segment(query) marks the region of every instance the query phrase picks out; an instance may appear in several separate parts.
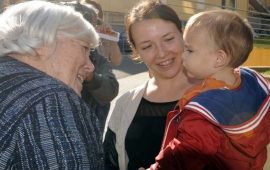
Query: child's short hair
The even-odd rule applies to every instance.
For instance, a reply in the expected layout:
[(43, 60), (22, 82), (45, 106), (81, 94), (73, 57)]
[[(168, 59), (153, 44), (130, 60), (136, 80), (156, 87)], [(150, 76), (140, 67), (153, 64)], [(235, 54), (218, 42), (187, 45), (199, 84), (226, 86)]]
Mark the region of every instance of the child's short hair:
[(228, 54), (231, 58), (229, 65), (235, 68), (243, 64), (247, 59), (249, 55), (253, 48), (253, 32), (251, 27), (249, 23), (245, 20), (238, 14), (235, 12), (227, 10), (220, 9), (218, 10), (214, 10), (202, 12), (196, 14), (190, 18), (186, 25), (185, 32), (191, 31), (196, 29), (196, 32), (200, 33), (200, 29), (203, 29), (207, 31), (210, 37), (214, 41), (218, 48), (219, 48)]

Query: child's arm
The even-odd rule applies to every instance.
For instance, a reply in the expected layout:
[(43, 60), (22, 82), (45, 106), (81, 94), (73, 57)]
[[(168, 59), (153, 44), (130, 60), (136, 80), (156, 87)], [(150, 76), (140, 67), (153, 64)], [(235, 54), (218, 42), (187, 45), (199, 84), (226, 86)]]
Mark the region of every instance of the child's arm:
[[(198, 169), (199, 167), (204, 165), (207, 161), (211, 161), (211, 157), (214, 157), (220, 146), (220, 143), (224, 138), (223, 132), (216, 126), (212, 124), (202, 116), (200, 114), (189, 111), (185, 111), (181, 117), (178, 128), (176, 137), (162, 150), (156, 158), (156, 163), (152, 165), (150, 169), (154, 170), (167, 169), (174, 170), (189, 169)], [(203, 169), (203, 167), (200, 168)]]

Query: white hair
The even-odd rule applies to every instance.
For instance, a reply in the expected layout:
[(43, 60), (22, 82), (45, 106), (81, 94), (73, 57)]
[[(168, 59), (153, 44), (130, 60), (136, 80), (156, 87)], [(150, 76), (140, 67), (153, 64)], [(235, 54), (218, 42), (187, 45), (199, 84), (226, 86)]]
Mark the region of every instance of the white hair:
[(46, 45), (53, 45), (57, 40), (57, 36), (62, 36), (82, 41), (89, 44), (90, 48), (94, 48), (98, 46), (99, 42), (99, 37), (95, 30), (93, 26), (84, 19), (80, 13), (71, 8), (64, 5), (60, 5), (48, 2), (42, 1), (29, 1), (21, 3), (8, 7), (0, 16), (0, 56), (11, 54), (25, 54), (35, 56), (36, 54), (36, 49)]

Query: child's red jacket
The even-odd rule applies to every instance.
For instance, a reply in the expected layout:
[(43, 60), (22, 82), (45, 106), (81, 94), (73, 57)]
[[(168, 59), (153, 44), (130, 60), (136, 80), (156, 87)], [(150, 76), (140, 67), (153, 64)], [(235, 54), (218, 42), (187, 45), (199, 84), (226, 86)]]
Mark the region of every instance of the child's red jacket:
[(269, 109), (270, 105), (270, 89), (269, 84), (262, 76), (251, 70), (242, 68), (240, 71), (239, 84), (237, 88), (231, 89), (221, 85), (215, 80), (208, 80), (204, 85), (209, 86), (209, 81), (211, 86), (206, 88), (197, 87), (189, 94), (193, 93), (186, 101), (182, 110), (176, 110), (169, 113), (167, 118), (166, 129), (162, 149), (156, 159), (156, 163), (152, 165), (150, 169), (179, 170), (183, 169), (188, 170), (216, 169), (223, 170), (262, 170), (267, 156), (266, 147), (270, 140), (270, 113)]

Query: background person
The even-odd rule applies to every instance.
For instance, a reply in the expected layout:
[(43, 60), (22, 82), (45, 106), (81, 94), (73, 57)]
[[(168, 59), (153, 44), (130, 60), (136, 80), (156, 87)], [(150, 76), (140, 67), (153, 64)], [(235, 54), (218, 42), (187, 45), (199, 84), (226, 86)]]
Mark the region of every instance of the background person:
[[(85, 80), (83, 84), (82, 97), (91, 107), (96, 112), (100, 122), (101, 128), (103, 131), (108, 112), (110, 108), (110, 102), (117, 96), (119, 89), (119, 84), (112, 70), (112, 67), (105, 57), (99, 54), (96, 49), (90, 53), (90, 59), (95, 66), (95, 70), (87, 75)], [(83, 3), (74, 2), (65, 3), (65, 4), (74, 7), (75, 10), (81, 13), (86, 20), (93, 25), (98, 25), (98, 20), (97, 9), (93, 6), (89, 4)]]
[(83, 19), (82, 15), (76, 12), (69, 7), (58, 5), (43, 1), (29, 1), (8, 7), (0, 16), (0, 114), (0, 157), (1, 168), (6, 169), (86, 169), (99, 170), (104, 169), (103, 151), (99, 123), (94, 113), (80, 97), (83, 82), (89, 72), (93, 71), (94, 67), (89, 58), (90, 48), (95, 48), (99, 42), (98, 36), (92, 25)]
[[(101, 44), (98, 48), (98, 50), (99, 54), (100, 54), (108, 59), (108, 60), (112, 65), (113, 66), (118, 66), (121, 64), (122, 60), (122, 55), (117, 41), (113, 41), (102, 38), (101, 39)], [(83, 3), (87, 3), (93, 5), (98, 11), (98, 19), (99, 23), (96, 28), (97, 32), (106, 34), (111, 35), (109, 34), (114, 34), (115, 31), (114, 31), (109, 23), (106, 23), (104, 22), (102, 6), (98, 3), (96, 1), (90, 0), (85, 0), (81, 2)]]
[(205, 169), (232, 170), (263, 169), (267, 155), (266, 147), (270, 140), (269, 134), (270, 132), (270, 114), (269, 110), (270, 102), (270, 86), (269, 82), (256, 72), (246, 68), (237, 68), (246, 61), (253, 47), (253, 38), (251, 26), (240, 17), (236, 12), (221, 9), (197, 13), (187, 21), (184, 33), (185, 49), (183, 56), (183, 64), (186, 74), (190, 77), (198, 79), (205, 79), (202, 83), (188, 90), (179, 102), (179, 109), (169, 113), (167, 121), (166, 131), (161, 151), (156, 158), (156, 163), (149, 169), (162, 170), (177, 170), (184, 169), (201, 170)]
[(152, 74), (152, 78), (140, 86), (127, 92), (118, 98), (114, 106), (113, 106), (107, 119), (108, 127), (105, 137), (104, 146), (105, 153), (106, 169), (113, 169), (130, 170), (137, 169), (145, 165), (150, 166), (156, 155), (159, 152), (164, 132), (165, 124), (167, 113), (175, 107), (179, 99), (187, 89), (193, 86), (194, 82), (189, 82), (182, 70), (182, 63), (183, 44), (181, 23), (176, 13), (168, 6), (158, 1), (149, 0), (151, 1), (142, 1), (131, 9), (127, 17), (126, 22), (126, 28), (133, 51), (134, 57), (139, 57), (146, 65)]

